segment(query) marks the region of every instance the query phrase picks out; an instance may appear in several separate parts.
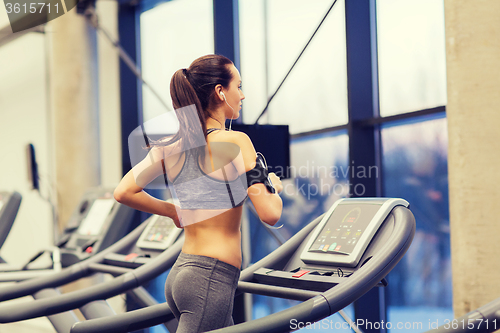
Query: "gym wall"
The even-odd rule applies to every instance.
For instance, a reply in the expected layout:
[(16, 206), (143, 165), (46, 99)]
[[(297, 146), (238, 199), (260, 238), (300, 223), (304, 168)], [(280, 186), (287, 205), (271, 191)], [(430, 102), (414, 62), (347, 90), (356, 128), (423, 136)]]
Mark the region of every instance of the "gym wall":
[[(50, 205), (30, 188), (27, 175), (26, 143), (32, 143), (35, 147), (43, 195), (48, 196), (47, 187), (51, 185), (52, 197), (58, 204), (59, 228), (61, 228), (78, 203), (84, 191), (93, 186), (116, 186), (122, 176), (121, 163), (119, 84), (118, 54), (107, 40), (86, 23), (85, 19), (73, 10), (68, 13), (48, 23), (44, 34), (32, 32), (0, 46), (0, 58), (1, 62), (0, 79), (0, 189), (21, 192), (23, 198), (18, 217), (11, 233), (2, 250), (2, 255), (7, 261), (20, 263), (24, 262), (38, 250), (52, 245), (52, 215)], [(96, 9), (101, 23), (113, 37), (117, 38), (117, 4), (113, 2), (98, 2)], [(0, 28), (8, 26), (9, 22), (5, 11), (0, 11)]]

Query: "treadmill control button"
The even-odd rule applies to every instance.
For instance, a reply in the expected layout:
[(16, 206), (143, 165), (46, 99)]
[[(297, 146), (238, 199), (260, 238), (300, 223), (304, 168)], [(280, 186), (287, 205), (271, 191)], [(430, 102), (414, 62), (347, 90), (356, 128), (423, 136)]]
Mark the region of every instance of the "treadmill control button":
[(128, 261), (129, 261), (138, 256), (138, 254), (136, 253), (132, 253), (128, 254), (126, 257), (125, 255), (125, 260)]
[(297, 278), (299, 278), (306, 274), (310, 272), (309, 270), (301, 270), (299, 271), (293, 275), (292, 276), (292, 277)]

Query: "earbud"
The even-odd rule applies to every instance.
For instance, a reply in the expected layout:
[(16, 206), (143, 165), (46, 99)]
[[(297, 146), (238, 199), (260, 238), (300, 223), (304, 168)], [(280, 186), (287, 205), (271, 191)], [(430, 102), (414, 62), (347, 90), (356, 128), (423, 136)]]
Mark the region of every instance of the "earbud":
[(220, 94), (223, 98), (226, 104), (232, 109), (233, 113), (233, 114), (230, 121), (229, 130), (231, 130), (232, 121), (234, 116), (234, 108), (230, 106), (226, 99), (225, 95), (222, 90), (220, 93)]

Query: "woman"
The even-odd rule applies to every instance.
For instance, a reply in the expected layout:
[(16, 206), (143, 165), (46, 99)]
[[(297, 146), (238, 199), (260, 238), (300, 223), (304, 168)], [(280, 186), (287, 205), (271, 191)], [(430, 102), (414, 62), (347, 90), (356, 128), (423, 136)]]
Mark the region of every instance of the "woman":
[[(140, 210), (172, 218), (178, 227), (184, 227), (185, 239), (182, 251), (168, 276), (166, 283), (166, 300), (179, 322), (177, 332), (201, 332), (233, 325), (232, 315), (233, 301), (241, 266), (241, 242), (240, 221), (242, 213), (242, 204), (248, 195), (262, 221), (273, 226), (279, 219), (282, 211), (282, 202), (278, 194), (283, 188), (280, 180), (273, 172), (268, 175), (277, 193), (271, 193), (258, 175), (262, 173), (257, 164), (257, 154), (249, 137), (244, 133), (224, 130), (225, 120), (238, 118), (244, 96), (241, 90), (241, 79), (238, 71), (229, 59), (218, 55), (208, 55), (195, 60), (187, 69), (178, 70), (171, 79), (170, 92), (179, 123), (179, 130), (175, 135), (156, 142), (146, 158), (124, 177), (115, 191), (115, 198), (119, 202)], [(142, 188), (162, 173), (168, 179), (176, 204), (169, 203), (150, 196)], [(249, 183), (246, 178), (247, 172), (260, 178)]]

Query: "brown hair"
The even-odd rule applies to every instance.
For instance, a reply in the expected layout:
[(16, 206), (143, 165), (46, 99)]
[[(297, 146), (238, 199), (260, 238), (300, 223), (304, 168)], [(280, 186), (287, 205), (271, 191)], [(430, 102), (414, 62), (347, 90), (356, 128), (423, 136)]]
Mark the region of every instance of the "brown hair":
[[(183, 148), (197, 146), (190, 144), (193, 136), (188, 135), (201, 124), (202, 130), (206, 141), (207, 134), (206, 121), (210, 114), (208, 109), (217, 101), (215, 95), (215, 86), (220, 84), (225, 88), (229, 88), (229, 84), (233, 77), (229, 65), (233, 64), (231, 60), (221, 55), (207, 55), (194, 60), (187, 69), (180, 69), (176, 71), (172, 77), (170, 84), (170, 92), (173, 104), (179, 123), (179, 131), (169, 140), (161, 145), (171, 144), (183, 138)], [(196, 106), (198, 119), (193, 119), (189, 117), (190, 113), (180, 112), (177, 110), (191, 105)]]

